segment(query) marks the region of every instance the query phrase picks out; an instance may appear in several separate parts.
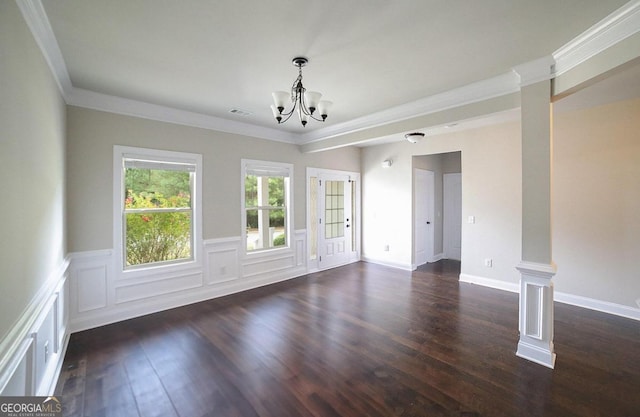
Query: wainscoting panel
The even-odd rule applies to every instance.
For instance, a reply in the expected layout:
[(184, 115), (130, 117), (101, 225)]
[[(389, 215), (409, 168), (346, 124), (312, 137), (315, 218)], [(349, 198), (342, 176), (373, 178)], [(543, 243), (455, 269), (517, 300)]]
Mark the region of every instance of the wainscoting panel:
[(291, 269), (295, 266), (295, 254), (293, 251), (289, 251), (284, 254), (279, 253), (275, 255), (266, 256), (258, 258), (249, 258), (243, 261), (243, 277), (248, 278), (253, 278), (265, 274), (265, 273), (270, 274), (276, 272), (285, 271)]
[(78, 302), (78, 311), (83, 312), (103, 308), (107, 306), (107, 268), (104, 264), (99, 266), (91, 267), (78, 268), (74, 271), (78, 294), (77, 298)]
[(0, 396), (11, 396), (52, 395), (63, 361), (68, 339), (68, 298), (69, 290), (68, 269), (71, 261), (67, 257), (62, 264), (50, 277), (34, 298), (14, 327), (0, 345)]
[(295, 253), (296, 259), (295, 265), (299, 268), (306, 268), (306, 231), (296, 231), (295, 235), (295, 239), (294, 243), (296, 251)]
[(227, 239), (221, 239), (209, 240), (205, 242), (204, 249), (207, 259), (208, 268), (207, 271), (207, 284), (214, 284), (226, 282), (238, 279), (240, 277), (239, 268), (239, 255), (241, 248), (242, 240), (239, 238), (231, 238)]
[(120, 284), (116, 287), (116, 304), (129, 302), (156, 297), (171, 293), (178, 292), (194, 288), (202, 287), (203, 283), (203, 275), (201, 270), (194, 273), (188, 274), (182, 274), (174, 276), (170, 276), (143, 283), (126, 285)]
[(72, 255), (70, 293), (70, 311), (69, 324), (71, 333), (163, 310), (230, 294), (292, 278), (306, 274), (306, 230), (295, 231), (291, 247), (286, 250), (267, 251), (247, 257), (244, 252), (242, 237), (232, 237), (206, 240), (202, 242), (203, 263), (181, 267), (140, 269), (126, 276), (114, 270), (113, 250), (86, 252)]

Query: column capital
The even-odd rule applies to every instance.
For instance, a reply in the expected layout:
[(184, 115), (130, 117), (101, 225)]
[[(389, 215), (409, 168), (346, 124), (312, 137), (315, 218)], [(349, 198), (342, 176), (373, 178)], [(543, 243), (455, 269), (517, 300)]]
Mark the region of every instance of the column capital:
[(538, 82), (550, 80), (553, 78), (553, 74), (555, 62), (553, 56), (549, 55), (514, 67), (513, 70), (519, 77), (520, 87), (524, 87)]

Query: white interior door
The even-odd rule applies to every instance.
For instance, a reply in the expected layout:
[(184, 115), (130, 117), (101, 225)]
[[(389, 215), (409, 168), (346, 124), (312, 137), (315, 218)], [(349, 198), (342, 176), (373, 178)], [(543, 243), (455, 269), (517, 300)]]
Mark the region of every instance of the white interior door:
[(443, 244), (445, 252), (445, 257), (449, 259), (461, 260), (461, 237), (462, 215), (462, 177), (460, 173), (444, 174), (443, 179), (443, 206), (444, 210), (443, 229)]
[(434, 229), (433, 220), (434, 206), (435, 176), (434, 172), (420, 169), (415, 169), (414, 205), (415, 210), (414, 217), (414, 228), (415, 232), (414, 251), (415, 264), (418, 266), (431, 261), (434, 255)]
[(353, 231), (355, 227), (354, 220), (352, 183), (349, 175), (337, 174), (320, 174), (319, 178), (318, 197), (318, 219), (319, 223), (318, 238), (319, 269), (325, 269), (352, 262), (353, 244)]

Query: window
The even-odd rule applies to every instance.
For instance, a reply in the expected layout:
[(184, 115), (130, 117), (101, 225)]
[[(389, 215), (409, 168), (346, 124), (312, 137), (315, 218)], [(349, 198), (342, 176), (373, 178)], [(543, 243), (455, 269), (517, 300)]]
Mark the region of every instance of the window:
[(243, 229), (246, 236), (246, 251), (250, 252), (268, 249), (289, 247), (290, 229), (290, 197), (292, 165), (259, 161), (242, 160), (243, 176)]
[(131, 148), (116, 147), (116, 157), (118, 162), (116, 183), (119, 217), (116, 226), (121, 232), (116, 240), (120, 247), (122, 256), (122, 266), (124, 270), (150, 266), (170, 265), (194, 261), (196, 257), (196, 236), (200, 237), (198, 216), (199, 212), (197, 203), (199, 194), (196, 188), (201, 160), (199, 155)]

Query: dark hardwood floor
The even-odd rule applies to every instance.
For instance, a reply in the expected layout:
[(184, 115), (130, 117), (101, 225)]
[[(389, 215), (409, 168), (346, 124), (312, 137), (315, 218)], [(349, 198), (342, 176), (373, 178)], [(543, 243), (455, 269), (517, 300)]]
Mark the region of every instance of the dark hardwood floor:
[(640, 322), (556, 303), (555, 324), (556, 370), (551, 370), (514, 356), (518, 338), (518, 295), (458, 282), (459, 262), (441, 261), (411, 273), (366, 263), (358, 263), (235, 295), (183, 307), (79, 333), (72, 335), (56, 394), (61, 395), (66, 416), (222, 416), (319, 416), (429, 416), (504, 417), (531, 416), (640, 416)]

